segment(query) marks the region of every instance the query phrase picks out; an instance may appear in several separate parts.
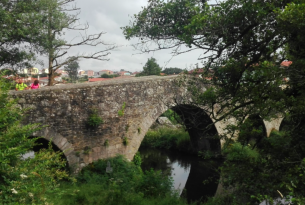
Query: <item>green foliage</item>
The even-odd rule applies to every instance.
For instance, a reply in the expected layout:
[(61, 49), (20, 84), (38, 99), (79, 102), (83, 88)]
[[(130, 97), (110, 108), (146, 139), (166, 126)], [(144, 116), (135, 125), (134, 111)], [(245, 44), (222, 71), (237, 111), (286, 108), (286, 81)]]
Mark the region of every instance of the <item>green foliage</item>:
[(97, 111), (96, 109), (92, 109), (91, 111), (91, 115), (90, 113), (87, 123), (90, 127), (95, 128), (102, 124), (103, 123), (104, 123), (103, 119), (99, 116)]
[(109, 75), (105, 73), (101, 75), (101, 78), (112, 78), (119, 77), (119, 75), (114, 74), (116, 75)]
[(123, 145), (126, 146), (129, 144), (129, 141), (127, 137), (123, 137)]
[(49, 75), (47, 73), (43, 73), (38, 76), (42, 77), (47, 77)]
[(141, 132), (141, 128), (139, 127), (137, 129), (139, 135)]
[(72, 82), (75, 82), (77, 80), (78, 70), (80, 68), (79, 63), (78, 63), (76, 58), (72, 57), (71, 58), (70, 56), (69, 61), (65, 67), (64, 68), (65, 71), (67, 71), (70, 78)]
[(28, 138), (32, 133), (40, 129), (39, 124), (20, 125), (26, 110), (22, 110), (16, 104), (16, 100), (9, 99), (9, 97), (7, 93), (10, 86), (11, 85), (1, 78), (0, 81), (0, 160), (0, 201), (4, 204), (40, 204), (50, 201), (45, 195), (56, 191), (58, 184), (58, 180), (69, 179), (68, 175), (64, 169), (66, 165), (66, 161), (61, 158), (62, 153), (54, 152), (52, 149), (50, 144), (49, 149), (43, 149), (36, 153), (34, 158), (23, 159), (21, 156), (30, 151), (33, 147), (37, 138)]
[(161, 148), (166, 149), (175, 149), (181, 151), (188, 152), (192, 153), (192, 147), (191, 147), (189, 134), (185, 131), (181, 129), (172, 129), (164, 127), (157, 129), (153, 130), (149, 130), (146, 134), (141, 144), (141, 146), (146, 147)]
[(107, 138), (104, 143), (104, 146), (107, 147), (109, 146), (109, 140)]
[(128, 132), (130, 125), (128, 123), (125, 127), (125, 131)]
[[(43, 4), (43, 1), (40, 0), (36, 1), (31, 0), (29, 1), (1, 1), (0, 14), (0, 28), (1, 32), (0, 37), (0, 67), (6, 66), (11, 68), (30, 67), (35, 59), (35, 54), (39, 49), (39, 42), (38, 37), (42, 35), (40, 32), (44, 25), (43, 22), (43, 18), (44, 14), (39, 11)], [(22, 43), (26, 43), (31, 46), (26, 47), (20, 46)]]
[(133, 162), (136, 166), (140, 167), (142, 163), (142, 161), (141, 156), (139, 152), (137, 152), (134, 156)]
[(152, 57), (153, 58), (148, 59), (148, 60), (144, 66), (143, 68), (143, 72), (141, 74), (142, 76), (153, 75), (160, 75), (161, 71), (161, 69), (159, 65), (157, 64), (156, 59)]
[(171, 109), (169, 109), (160, 116), (165, 117), (167, 117), (171, 122), (171, 123), (175, 125), (179, 123), (180, 121), (181, 123), (181, 119), (178, 114)]
[[(186, 205), (187, 203), (179, 198), (172, 190), (172, 180), (166, 176), (164, 176), (159, 172), (151, 171), (143, 173), (140, 167), (131, 162), (129, 162), (121, 156), (104, 160), (100, 160), (85, 167), (77, 177), (78, 182), (73, 186), (70, 184), (66, 184), (60, 189), (65, 191), (60, 193), (62, 194), (51, 195), (54, 200), (52, 202), (59, 205), (63, 204), (68, 205), (78, 205), (82, 204), (91, 205), (95, 204), (118, 205), (150, 205), (158, 204), (165, 205), (169, 204), (182, 205), (182, 204)], [(106, 169), (108, 160), (113, 168), (113, 173), (106, 173)]]
[(75, 154), (75, 156), (79, 157), (80, 156), (80, 152), (78, 151), (76, 151)]
[(122, 106), (122, 107), (118, 112), (119, 117), (125, 116), (124, 115), (124, 114), (126, 106), (126, 102), (124, 102)]
[(87, 155), (91, 152), (91, 148), (88, 146), (87, 145), (84, 149), (83, 154)]
[(184, 69), (176, 68), (164, 68), (166, 69), (162, 70), (162, 73), (164, 73), (168, 75), (178, 74), (184, 71), (182, 70)]

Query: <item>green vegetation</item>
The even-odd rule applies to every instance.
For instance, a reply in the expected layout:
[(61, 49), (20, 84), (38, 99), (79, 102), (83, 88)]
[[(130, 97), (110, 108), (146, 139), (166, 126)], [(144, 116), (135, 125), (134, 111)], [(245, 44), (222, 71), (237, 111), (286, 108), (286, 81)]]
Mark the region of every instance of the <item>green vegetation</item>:
[(36, 124), (29, 124), (25, 126), (21, 125), (24, 116), (26, 111), (21, 109), (16, 105), (16, 100), (9, 99), (8, 90), (11, 85), (4, 79), (0, 77), (0, 204), (43, 204), (49, 202), (47, 195), (56, 191), (60, 180), (65, 179), (69, 179), (68, 173), (64, 169), (66, 162), (61, 157), (62, 153), (54, 152), (52, 149), (50, 144), (49, 149), (43, 149), (36, 153), (34, 158), (22, 159), (22, 155), (30, 151), (33, 147), (37, 138), (28, 138), (32, 133), (40, 129), (40, 125)]
[(178, 74), (184, 71), (182, 70), (184, 69), (176, 68), (164, 68), (166, 69), (162, 70), (162, 73), (164, 73), (168, 75)]
[(85, 150), (82, 152), (86, 155), (87, 155), (91, 152), (91, 148), (87, 146), (83, 149)]
[(71, 57), (70, 57), (69, 61), (65, 67), (64, 66), (64, 70), (68, 72), (69, 77), (71, 81), (71, 82), (75, 82), (77, 80), (78, 70), (80, 68), (79, 64), (77, 60), (77, 58)]
[(125, 116), (124, 115), (125, 110), (126, 106), (126, 103), (124, 102), (122, 106), (122, 107), (118, 112), (119, 117)]
[(101, 78), (113, 78), (118, 77), (120, 76), (116, 74), (112, 75), (109, 75), (105, 73), (101, 75)]
[(166, 149), (175, 149), (181, 151), (192, 153), (191, 145), (190, 142), (190, 138), (188, 132), (187, 132), (182, 129), (173, 129), (165, 127), (161, 127), (163, 128), (153, 129), (155, 130), (149, 130), (146, 134), (141, 144), (141, 146), (146, 147), (161, 148)]
[(102, 124), (103, 123), (103, 119), (99, 116), (97, 110), (95, 109), (93, 109), (90, 111), (91, 113), (88, 118), (87, 125), (93, 128), (95, 128)]
[(152, 75), (160, 75), (161, 71), (161, 67), (157, 64), (156, 59), (152, 57), (153, 58), (149, 58), (143, 68), (143, 71), (141, 73), (137, 74), (136, 73), (136, 77)]
[(141, 132), (141, 128), (139, 127), (137, 129), (139, 135)]
[[(153, 170), (143, 173), (139, 165), (129, 162), (121, 156), (105, 160), (100, 160), (89, 165), (83, 169), (81, 173), (77, 177), (77, 183), (73, 184), (69, 183), (62, 184), (58, 192), (49, 196), (53, 199), (52, 203), (59, 205), (92, 205), (102, 204), (109, 205), (153, 205), (157, 204), (164, 205), (186, 205), (187, 203), (179, 198), (177, 194), (172, 191), (172, 180), (166, 176), (164, 176), (159, 172), (153, 171)], [(113, 173), (106, 173), (106, 169), (108, 160), (113, 169)]]
[(128, 132), (130, 125), (128, 123), (125, 127), (125, 131)]
[(123, 145), (126, 146), (129, 144), (129, 141), (127, 137), (123, 137)]
[(171, 109), (169, 109), (160, 116), (165, 117), (167, 117), (171, 122), (172, 123), (175, 125), (180, 123), (182, 122), (181, 119), (177, 113)]
[(134, 157), (133, 162), (135, 165), (140, 167), (142, 163), (142, 158), (141, 160), (140, 152), (137, 152)]
[(109, 146), (109, 140), (107, 138), (104, 143), (104, 146), (107, 147)]

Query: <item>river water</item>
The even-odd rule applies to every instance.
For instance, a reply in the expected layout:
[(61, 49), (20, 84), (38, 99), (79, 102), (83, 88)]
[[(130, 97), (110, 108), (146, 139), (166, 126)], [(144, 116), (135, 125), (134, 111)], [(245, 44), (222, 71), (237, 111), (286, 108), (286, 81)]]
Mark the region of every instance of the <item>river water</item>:
[(201, 201), (205, 201), (207, 197), (211, 197), (215, 195), (218, 186), (219, 174), (216, 170), (219, 165), (220, 165), (220, 161), (212, 160), (202, 160), (196, 156), (169, 150), (164, 150), (149, 148), (140, 148), (139, 151), (141, 155), (142, 159), (142, 164), (141, 166), (143, 170), (149, 170), (152, 168), (155, 170), (161, 170), (165, 174), (172, 177), (174, 182), (174, 187), (180, 194), (180, 196), (186, 198), (188, 202)]

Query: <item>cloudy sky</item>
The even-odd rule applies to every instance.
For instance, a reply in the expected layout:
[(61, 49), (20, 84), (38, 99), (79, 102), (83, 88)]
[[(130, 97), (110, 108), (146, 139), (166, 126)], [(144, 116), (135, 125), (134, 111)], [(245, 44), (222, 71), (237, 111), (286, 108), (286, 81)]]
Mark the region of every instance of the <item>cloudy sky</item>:
[[(98, 71), (106, 69), (116, 71), (123, 69), (130, 71), (141, 71), (148, 58), (152, 57), (156, 58), (158, 63), (162, 68), (167, 67), (171, 67), (188, 68), (193, 65), (201, 62), (197, 60), (200, 54), (200, 51), (195, 51), (172, 58), (170, 50), (160, 51), (148, 54), (136, 54), (140, 52), (133, 49), (132, 44), (137, 42), (138, 39), (134, 39), (130, 41), (126, 40), (120, 28), (129, 25), (132, 16), (140, 11), (142, 7), (147, 5), (148, 0), (76, 0), (76, 4), (81, 10), (79, 17), (81, 22), (86, 23), (87, 21), (90, 26), (88, 34), (94, 34), (102, 31), (106, 32), (101, 39), (107, 43), (113, 43), (119, 46), (119, 47), (112, 51), (109, 57), (109, 61), (85, 60), (80, 60), (80, 68), (84, 70), (91, 70)], [(86, 52), (87, 53), (91, 53), (95, 51), (104, 49), (104, 46), (92, 47), (88, 47), (83, 46), (68, 50), (70, 55)], [(70, 39), (76, 35), (76, 34), (67, 33), (66, 38)], [(78, 41), (74, 38), (74, 42)]]

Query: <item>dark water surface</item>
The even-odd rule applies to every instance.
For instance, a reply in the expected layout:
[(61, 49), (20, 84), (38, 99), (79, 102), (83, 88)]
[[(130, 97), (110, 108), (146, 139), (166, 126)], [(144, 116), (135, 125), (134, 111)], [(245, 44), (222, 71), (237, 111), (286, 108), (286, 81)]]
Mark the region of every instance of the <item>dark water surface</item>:
[(218, 186), (219, 174), (216, 170), (219, 165), (220, 165), (220, 161), (210, 160), (201, 160), (196, 156), (169, 150), (164, 150), (149, 148), (141, 148), (141, 146), (139, 150), (142, 158), (142, 164), (141, 166), (143, 170), (149, 170), (152, 168), (155, 170), (161, 170), (163, 173), (172, 177), (174, 181), (174, 188), (178, 190), (182, 197), (186, 198), (188, 202), (201, 201), (205, 201), (207, 197), (211, 197), (215, 195)]

